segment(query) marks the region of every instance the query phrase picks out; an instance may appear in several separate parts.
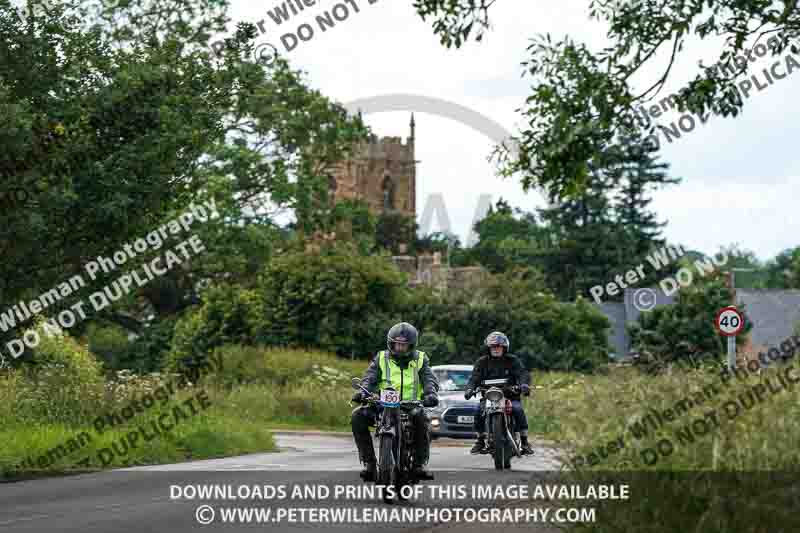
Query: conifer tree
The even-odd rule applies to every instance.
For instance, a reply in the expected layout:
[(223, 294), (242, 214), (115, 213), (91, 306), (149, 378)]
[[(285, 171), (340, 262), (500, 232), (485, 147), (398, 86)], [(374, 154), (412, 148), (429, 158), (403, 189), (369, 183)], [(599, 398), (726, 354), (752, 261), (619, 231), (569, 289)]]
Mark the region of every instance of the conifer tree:
[(651, 192), (663, 185), (680, 183), (681, 179), (667, 176), (669, 164), (659, 162), (654, 150), (646, 144), (640, 143), (628, 136), (621, 142), (619, 160), (613, 163), (615, 172), (619, 172), (619, 181), (621, 185), (614, 198), (615, 202), (616, 218), (620, 228), (618, 241), (621, 254), (635, 262), (643, 258), (656, 247), (663, 246), (666, 242), (661, 236), (661, 231), (667, 222), (658, 222), (656, 214), (647, 209), (652, 202)]

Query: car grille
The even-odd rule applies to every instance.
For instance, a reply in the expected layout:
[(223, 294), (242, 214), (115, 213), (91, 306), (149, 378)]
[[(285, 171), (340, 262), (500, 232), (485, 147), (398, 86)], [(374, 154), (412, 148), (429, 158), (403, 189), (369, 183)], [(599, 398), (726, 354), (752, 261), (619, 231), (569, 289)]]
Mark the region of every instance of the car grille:
[(475, 407), (457, 407), (448, 409), (445, 413), (443, 418), (446, 423), (454, 424), (458, 423), (458, 416), (475, 416), (478, 414), (478, 410), (477, 406)]

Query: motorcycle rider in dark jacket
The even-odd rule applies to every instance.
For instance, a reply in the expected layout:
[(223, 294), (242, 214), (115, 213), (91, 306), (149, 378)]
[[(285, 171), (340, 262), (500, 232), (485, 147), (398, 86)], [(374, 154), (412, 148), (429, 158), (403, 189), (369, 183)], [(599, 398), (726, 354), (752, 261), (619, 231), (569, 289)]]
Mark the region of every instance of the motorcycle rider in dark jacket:
[[(465, 400), (475, 395), (475, 389), (486, 380), (507, 378), (506, 388), (517, 384), (522, 394), (528, 396), (530, 392), (529, 374), (519, 358), (509, 352), (510, 342), (507, 336), (501, 332), (496, 331), (489, 334), (484, 343), (490, 353), (479, 358), (474, 365), (473, 372), (465, 392)], [(520, 393), (514, 393), (507, 391), (506, 398), (510, 399), (512, 404), (512, 412), (517, 430), (520, 434), (522, 455), (532, 455), (534, 452), (528, 441), (528, 426), (527, 419), (522, 406)], [(484, 399), (482, 399), (480, 414), (474, 418), (474, 428), (478, 435), (478, 439), (471, 450), (472, 454), (486, 453), (486, 439), (485, 416), (483, 412)]]
[[(373, 393), (390, 384), (400, 393), (403, 400), (422, 399), (424, 407), (435, 407), (438, 403), (438, 381), (430, 366), (430, 362), (426, 353), (415, 349), (418, 339), (418, 333), (415, 327), (403, 321), (393, 326), (387, 334), (387, 350), (379, 352), (371, 362), (362, 379), (362, 386)], [(375, 406), (363, 405), (352, 410), (351, 425), (361, 462), (365, 465), (360, 477), (365, 481), (374, 481), (376, 476), (377, 462), (369, 428), (377, 423), (379, 411)], [(415, 460), (413, 474), (419, 479), (433, 479), (433, 475), (424, 468), (429, 459), (431, 441), (430, 420), (422, 408), (411, 419), (414, 428)], [(352, 402), (362, 402), (364, 393), (359, 389), (352, 397)]]

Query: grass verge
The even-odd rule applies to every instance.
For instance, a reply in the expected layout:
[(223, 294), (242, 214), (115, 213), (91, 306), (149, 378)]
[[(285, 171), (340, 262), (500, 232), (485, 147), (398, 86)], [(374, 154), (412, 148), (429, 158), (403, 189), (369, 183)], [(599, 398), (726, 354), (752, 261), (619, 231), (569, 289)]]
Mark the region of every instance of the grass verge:
[[(33, 425), (4, 424), (0, 431), (0, 440), (5, 444), (0, 453), (0, 472), (4, 480), (9, 480), (92, 471), (112, 468), (169, 463), (232, 456), (249, 453), (274, 451), (276, 447), (272, 435), (261, 421), (234, 414), (233, 410), (224, 404), (225, 395), (212, 391), (204, 392), (196, 389), (179, 392), (169, 402), (154, 407), (122, 423), (112, 426), (108, 422), (104, 427), (93, 424), (73, 425), (46, 423)], [(201, 393), (209, 401), (204, 407), (197, 398)]]
[(678, 370), (656, 377), (643, 375), (633, 368), (619, 368), (605, 375), (585, 376), (552, 373), (539, 378), (532, 408), (545, 420), (543, 436), (559, 445), (563, 459), (577, 470), (557, 476), (560, 483), (629, 483), (630, 500), (601, 502), (596, 523), (576, 526), (576, 530), (601, 532), (644, 531), (655, 533), (678, 531), (708, 531), (734, 533), (765, 531), (800, 531), (800, 525), (792, 510), (797, 502), (796, 484), (800, 454), (796, 444), (800, 439), (800, 386), (800, 366), (796, 359), (787, 366), (723, 377), (721, 371), (697, 370)]
[[(92, 471), (111, 468), (180, 462), (276, 450), (270, 429), (303, 429), (349, 431), (350, 411), (350, 378), (363, 372), (366, 362), (342, 360), (325, 353), (232, 346), (222, 348), (223, 366), (196, 383), (165, 393), (167, 380), (163, 375), (139, 377), (123, 372), (111, 382), (98, 381), (94, 368), (85, 369), (89, 356), (80, 346), (69, 344), (70, 352), (66, 365), (43, 366), (35, 375), (19, 371), (0, 375), (0, 440), (5, 444), (0, 451), (0, 481)], [(158, 398), (154, 404), (123, 416), (132, 399), (140, 400), (147, 395)], [(76, 358), (84, 362), (83, 367), (69, 364)]]

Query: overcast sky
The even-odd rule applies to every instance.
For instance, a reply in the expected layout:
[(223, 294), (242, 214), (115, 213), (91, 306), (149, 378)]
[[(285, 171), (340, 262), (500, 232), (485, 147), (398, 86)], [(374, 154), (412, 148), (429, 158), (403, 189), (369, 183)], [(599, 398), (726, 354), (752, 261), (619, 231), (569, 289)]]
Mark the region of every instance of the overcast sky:
[[(234, 21), (264, 22), (266, 33), (258, 42), (272, 42), (294, 67), (305, 71), (311, 85), (341, 103), (391, 93), (407, 93), (440, 98), (471, 108), (517, 134), (521, 116), (515, 111), (530, 94), (530, 78), (523, 78), (520, 63), (528, 58), (526, 48), (537, 33), (551, 33), (554, 41), (568, 34), (598, 50), (606, 43), (603, 23), (588, 20), (588, 0), (522, 2), (515, 0), (500, 0), (489, 10), (492, 29), (480, 44), (471, 42), (457, 50), (444, 48), (432, 31), (430, 21), (422, 22), (409, 0), (348, 0), (349, 17), (322, 33), (314, 18), (342, 1), (322, 0), (277, 26), (267, 13), (285, 2), (258, 2), (233, 0), (231, 15)], [(742, 115), (733, 119), (712, 116), (706, 124), (670, 144), (662, 141), (662, 161), (671, 164), (670, 175), (682, 177), (684, 181), (655, 194), (652, 206), (666, 226), (667, 239), (710, 254), (723, 245), (737, 243), (766, 260), (788, 247), (800, 245), (797, 203), (800, 199), (800, 159), (798, 155), (800, 104), (795, 96), (800, 88), (800, 73), (779, 81), (760, 92), (753, 90)], [(544, 204), (538, 192), (523, 193), (518, 179), (499, 179), (493, 164), (487, 161), (494, 141), (466, 125), (434, 114), (416, 112), (418, 213), (419, 217), (430, 194), (443, 193), (454, 232), (465, 241), (481, 193), (508, 200), (511, 205), (529, 210)], [(716, 43), (696, 41), (673, 69), (672, 78), (658, 99), (676, 90), (693, 77), (699, 58), (709, 64), (719, 53)], [(379, 136), (408, 136), (408, 112), (384, 112), (365, 115), (365, 120)], [(287, 54), (280, 38), (304, 23), (311, 25), (316, 34)], [(662, 54), (657, 64), (637, 78), (637, 88), (649, 87), (666, 64), (667, 56)], [(755, 63), (757, 73), (775, 61), (768, 56)], [(659, 119), (663, 125), (680, 116), (672, 110)]]

